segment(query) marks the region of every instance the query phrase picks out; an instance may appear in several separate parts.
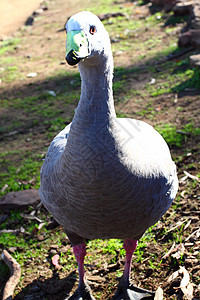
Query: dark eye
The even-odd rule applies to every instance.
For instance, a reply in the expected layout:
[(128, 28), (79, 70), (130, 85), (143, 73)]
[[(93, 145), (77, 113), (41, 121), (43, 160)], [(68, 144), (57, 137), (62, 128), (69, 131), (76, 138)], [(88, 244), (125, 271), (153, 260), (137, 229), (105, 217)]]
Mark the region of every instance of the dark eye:
[(93, 26), (90, 26), (90, 31), (89, 29), (90, 34), (95, 35), (93, 34), (97, 31), (95, 26), (91, 25)]

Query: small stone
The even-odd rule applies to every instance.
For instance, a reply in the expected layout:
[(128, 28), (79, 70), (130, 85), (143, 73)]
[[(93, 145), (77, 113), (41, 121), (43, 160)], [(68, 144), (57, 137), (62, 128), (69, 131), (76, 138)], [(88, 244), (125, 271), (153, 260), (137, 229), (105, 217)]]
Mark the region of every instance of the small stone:
[(32, 73), (28, 73), (27, 76), (28, 78), (32, 78), (37, 76), (37, 73), (35, 72), (30, 72)]
[(23, 233), (25, 233), (25, 229), (21, 226), (20, 228), (20, 232)]
[(44, 10), (41, 8), (36, 9), (33, 13), (33, 16), (37, 16), (43, 13)]
[(9, 247), (8, 251), (12, 253), (14, 253), (17, 249), (17, 247)]
[(38, 241), (43, 241), (45, 239), (44, 235), (38, 235), (37, 238)]
[(56, 244), (54, 244), (49, 247), (52, 249), (58, 249), (60, 247)]
[(54, 254), (53, 255), (57, 254), (57, 251), (55, 249), (51, 249), (50, 252), (50, 254)]
[(179, 16), (186, 15), (191, 15), (195, 14), (193, 12), (193, 4), (190, 2), (185, 2), (181, 3), (177, 3), (174, 8), (173, 10), (174, 14)]
[(155, 84), (156, 80), (155, 78), (151, 78), (151, 80), (149, 84), (151, 85)]
[(194, 55), (190, 56), (190, 63), (191, 67), (196, 67), (200, 68), (200, 54), (196, 54), (198, 55)]
[(151, 0), (152, 3), (156, 5), (162, 6), (162, 7), (168, 4), (173, 3), (177, 0)]
[(56, 93), (53, 91), (49, 90), (45, 91), (48, 93), (46, 94), (52, 95), (50, 96), (56, 97)]
[(19, 48), (22, 46), (18, 45), (14, 47), (14, 51), (15, 50), (21, 49)]
[(111, 43), (116, 43), (120, 42), (120, 39), (118, 38), (111, 38)]
[(34, 22), (34, 18), (31, 16), (29, 17), (28, 18), (25, 23), (25, 26), (32, 26)]
[(43, 3), (40, 7), (41, 9), (45, 11), (46, 10), (48, 10), (48, 6), (44, 4)]
[(115, 55), (115, 56), (119, 56), (124, 53), (123, 52), (123, 51), (120, 50), (116, 52)]
[(16, 209), (20, 209), (23, 207), (27, 207), (31, 205), (36, 204), (40, 201), (39, 194), (38, 190), (34, 189), (31, 189), (27, 190), (19, 191), (15, 192), (11, 192), (5, 195), (0, 197), (0, 209), (3, 210)]
[(179, 37), (178, 46), (181, 47), (186, 47), (193, 46), (197, 48), (200, 47), (200, 29), (192, 29), (184, 33)]

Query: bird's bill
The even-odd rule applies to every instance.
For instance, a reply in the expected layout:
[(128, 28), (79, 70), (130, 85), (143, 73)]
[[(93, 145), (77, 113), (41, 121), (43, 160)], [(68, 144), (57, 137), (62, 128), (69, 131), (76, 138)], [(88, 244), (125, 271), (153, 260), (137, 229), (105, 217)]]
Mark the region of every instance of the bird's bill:
[(67, 33), (67, 37), (66, 56), (66, 61), (67, 61), (69, 65), (75, 65), (82, 59), (86, 58), (89, 54), (89, 45), (87, 37), (84, 32), (80, 30), (81, 31), (70, 31)]

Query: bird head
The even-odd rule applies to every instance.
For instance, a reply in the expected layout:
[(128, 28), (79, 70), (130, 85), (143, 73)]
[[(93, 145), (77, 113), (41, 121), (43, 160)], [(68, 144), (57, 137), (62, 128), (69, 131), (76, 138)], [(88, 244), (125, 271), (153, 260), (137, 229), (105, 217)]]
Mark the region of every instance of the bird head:
[(81, 61), (88, 62), (86, 63), (94, 64), (98, 61), (98, 57), (102, 55), (106, 55), (110, 51), (110, 40), (107, 32), (99, 18), (90, 12), (88, 11), (84, 11), (76, 14), (71, 17), (66, 24), (67, 39), (66, 48), (66, 60), (69, 65), (75, 65)]

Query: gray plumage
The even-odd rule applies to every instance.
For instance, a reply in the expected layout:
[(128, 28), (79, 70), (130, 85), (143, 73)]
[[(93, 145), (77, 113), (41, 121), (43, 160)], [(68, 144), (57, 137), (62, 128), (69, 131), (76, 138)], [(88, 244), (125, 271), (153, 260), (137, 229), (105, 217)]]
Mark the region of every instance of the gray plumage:
[[(54, 138), (50, 146), (41, 171), (41, 179), (40, 196), (43, 203), (53, 216), (64, 228), (73, 244), (80, 244), (84, 238), (94, 239), (99, 238), (139, 239), (148, 228), (157, 222), (168, 209), (175, 197), (178, 187), (178, 183), (175, 164), (172, 160), (167, 144), (154, 128), (144, 122), (126, 118), (116, 118), (112, 90), (113, 62), (109, 38), (107, 32), (98, 18), (87, 12), (83, 12), (76, 15), (67, 26), (68, 31), (80, 29), (85, 31), (89, 42), (90, 52), (87, 58), (79, 62), (79, 68), (82, 82), (81, 87), (81, 97), (72, 122)], [(97, 36), (91, 36), (86, 32), (91, 21), (97, 28)]]

